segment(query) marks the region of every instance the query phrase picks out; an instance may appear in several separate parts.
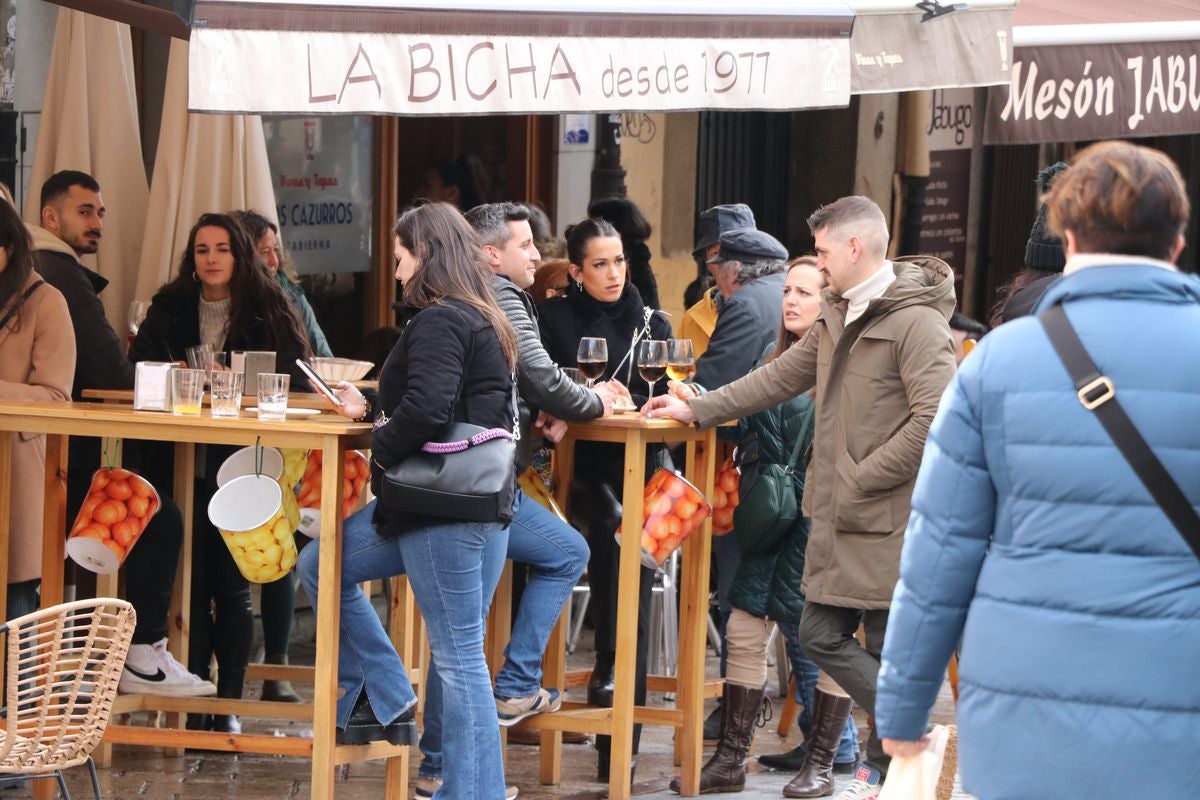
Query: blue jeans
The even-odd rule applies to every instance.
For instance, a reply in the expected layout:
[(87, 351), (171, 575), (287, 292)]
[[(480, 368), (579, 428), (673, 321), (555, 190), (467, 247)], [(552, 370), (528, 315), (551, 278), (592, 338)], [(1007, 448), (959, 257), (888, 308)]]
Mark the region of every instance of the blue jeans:
[[(495, 696), (504, 698), (528, 696), (541, 689), (542, 659), (550, 634), (587, 563), (589, 552), (586, 540), (576, 531), (523, 492), (519, 492), (516, 515), (509, 529), (507, 558), (533, 567), (520, 602), (510, 641), (505, 653), (505, 663), (495, 678)], [(442, 749), (441, 692), (432, 678), (426, 692), (424, 715), (425, 725), (420, 744), (423, 757), (419, 770), (420, 778), (440, 778), (442, 771)], [(490, 584), (485, 581), (485, 591), (494, 590), (503, 564), (502, 559)]]
[[(343, 534), (342, 605), (340, 634), (339, 685), (345, 692), (338, 705), (338, 723), (343, 727), (364, 684), (372, 709), (379, 720), (389, 722), (416, 700), (410, 681), (375, 611), (356, 583), (406, 573), (425, 621), (433, 663), (438, 664), (440, 676), (430, 678), (427, 692), (435, 686), (451, 698), (442, 711), (446, 747), (457, 755), (445, 768), (444, 783), (435, 796), (440, 800), (475, 798), (498, 800), (504, 797), (505, 785), (495, 704), (483, 649), (486, 579), (494, 590), (500, 568), (488, 569), (488, 564), (503, 563), (508, 531), (502, 523), (449, 522), (410, 530), (394, 537), (381, 537), (370, 522), (371, 504), (346, 521)], [(315, 598), (318, 557), (313, 546), (303, 552), (299, 569), (307, 591)]]
[[(812, 722), (810, 714), (819, 673), (819, 667), (803, 653), (799, 643), (799, 624), (778, 622), (777, 625), (786, 642), (788, 656), (793, 672), (797, 676), (796, 699), (801, 708), (797, 718), (797, 724), (806, 741), (810, 738), (812, 731)], [(853, 763), (857, 760), (858, 754), (857, 728), (852, 715), (847, 720), (834, 761), (839, 764)]]

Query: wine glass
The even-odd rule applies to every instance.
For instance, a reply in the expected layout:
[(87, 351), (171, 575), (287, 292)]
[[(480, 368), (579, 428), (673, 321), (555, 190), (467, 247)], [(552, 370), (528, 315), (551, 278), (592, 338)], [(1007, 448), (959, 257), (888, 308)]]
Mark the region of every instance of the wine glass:
[(681, 382), (691, 378), (695, 373), (695, 362), (693, 352), (693, 344), (691, 339), (668, 339), (667, 344), (667, 376), (672, 380)]
[(577, 365), (580, 372), (586, 379), (586, 387), (591, 388), (596, 380), (603, 376), (608, 364), (607, 341), (602, 337), (583, 337), (580, 341), (577, 353)]
[(663, 340), (644, 340), (638, 343), (637, 364), (640, 376), (646, 381), (649, 387), (649, 398), (653, 397), (654, 384), (666, 374), (668, 362), (667, 351), (667, 342)]
[(150, 305), (149, 301), (141, 300), (133, 300), (130, 304), (127, 313), (128, 324), (127, 339), (127, 351), (131, 346), (140, 328), (140, 324), (144, 321)]

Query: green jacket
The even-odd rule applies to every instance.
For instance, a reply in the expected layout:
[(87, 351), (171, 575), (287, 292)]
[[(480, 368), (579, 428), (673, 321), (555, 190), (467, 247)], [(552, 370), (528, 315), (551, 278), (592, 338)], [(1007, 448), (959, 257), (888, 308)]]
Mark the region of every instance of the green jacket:
[[(744, 557), (736, 573), (730, 595), (732, 605), (756, 616), (783, 622), (799, 623), (805, 600), (801, 587), (809, 529), (809, 518), (801, 516), (770, 553)], [(739, 425), (743, 444), (752, 436), (756, 437), (760, 462), (785, 464), (798, 437), (803, 438), (794, 481), (798, 508), (804, 491), (804, 458), (811, 444), (813, 432), (810, 414), (806, 428), (800, 429), (812, 400), (806, 393), (741, 419)], [(757, 364), (763, 364), (775, 346), (773, 342), (764, 351)]]

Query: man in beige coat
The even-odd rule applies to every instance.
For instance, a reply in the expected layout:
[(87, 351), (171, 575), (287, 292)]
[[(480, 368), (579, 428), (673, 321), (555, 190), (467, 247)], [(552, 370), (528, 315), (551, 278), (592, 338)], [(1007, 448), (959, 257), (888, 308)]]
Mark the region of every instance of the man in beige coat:
[[(771, 363), (722, 388), (685, 402), (669, 395), (654, 398), (644, 412), (706, 427), (768, 408), (815, 388), (816, 417), (812, 455), (806, 474), (803, 509), (812, 521), (802, 588), (807, 601), (801, 624), (801, 643), (806, 653), (870, 714), (874, 710), (875, 687), (889, 606), (898, 575), (900, 551), (910, 511), (910, 500), (928, 429), (955, 367), (948, 320), (954, 309), (953, 273), (945, 263), (933, 258), (886, 259), (888, 235), (884, 213), (867, 197), (846, 197), (817, 210), (808, 220), (815, 237), (818, 267), (828, 279), (820, 317), (805, 338)], [(840, 708), (816, 727), (805, 767), (784, 792), (787, 797), (814, 797), (830, 793), (827, 776), (850, 703), (830, 704)], [(838, 800), (873, 799), (889, 762), (872, 730), (864, 766)], [(861, 622), (866, 632), (866, 648), (853, 637)]]

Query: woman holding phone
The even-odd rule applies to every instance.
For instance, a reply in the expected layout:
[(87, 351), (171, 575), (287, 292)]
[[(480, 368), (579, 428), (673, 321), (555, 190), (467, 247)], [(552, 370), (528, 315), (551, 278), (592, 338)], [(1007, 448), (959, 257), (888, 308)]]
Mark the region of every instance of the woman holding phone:
[[(511, 499), (496, 519), (480, 522), (398, 513), (376, 502), (373, 525), (347, 525), (343, 531), (337, 740), (349, 743), (385, 739), (394, 743), (415, 742), (414, 714), (416, 698), (399, 657), (359, 584), (363, 581), (406, 573), (421, 607), (445, 699), (443, 711), (444, 751), (455, 755), (445, 761), (438, 798), (502, 800), (506, 793), (495, 702), (483, 649), (484, 617), (504, 563), (516, 489), (514, 478)], [(402, 214), (393, 229), (397, 279), (403, 283), (403, 302), (416, 312), (383, 366), (376, 402), (369, 405), (356, 389), (343, 381), (333, 386), (346, 402), (340, 412), (349, 417), (373, 419), (372, 484), (377, 490), (382, 473), (413, 455), (455, 421), (508, 430), (513, 427), (513, 373), (516, 356), (516, 336), (491, 294), (491, 275), (472, 227), (451, 205), (435, 201), (411, 208)], [(310, 547), (301, 554), (299, 568), (307, 593), (316, 598), (320, 550)]]

